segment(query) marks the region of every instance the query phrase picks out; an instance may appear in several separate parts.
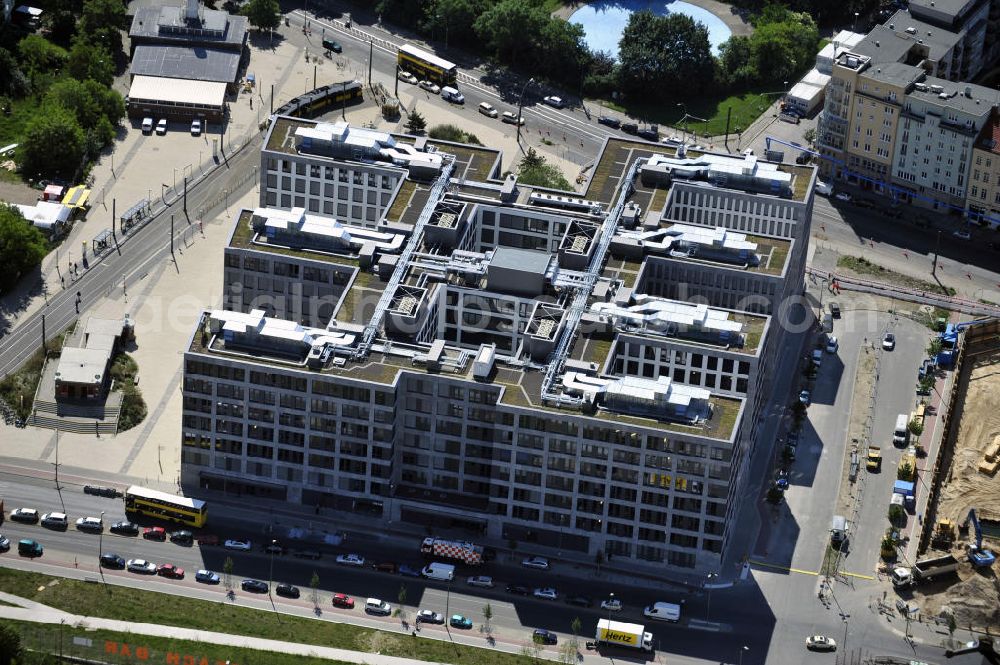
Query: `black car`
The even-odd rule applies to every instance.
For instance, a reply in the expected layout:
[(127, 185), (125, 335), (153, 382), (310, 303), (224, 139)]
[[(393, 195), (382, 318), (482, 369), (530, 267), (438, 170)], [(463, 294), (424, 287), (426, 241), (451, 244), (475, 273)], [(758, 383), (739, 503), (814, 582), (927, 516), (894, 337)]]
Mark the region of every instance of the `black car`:
[(582, 607), (591, 607), (593, 603), (592, 599), (586, 596), (580, 595), (576, 595), (567, 597), (566, 602), (569, 604)]
[(275, 593), (280, 596), (291, 598), (300, 598), (300, 592), (299, 588), (293, 585), (285, 583), (280, 583), (275, 588)]
[(533, 631), (532, 638), (533, 642), (546, 645), (553, 645), (557, 644), (558, 639), (556, 634), (550, 631), (543, 629), (536, 629)]
[(599, 116), (598, 123), (612, 128), (617, 129), (621, 126), (621, 121), (616, 118), (608, 116)]
[(325, 37), (322, 41), (322, 46), (326, 49), (336, 53), (342, 53), (342, 45), (337, 42), (333, 40)]
[(276, 542), (269, 543), (265, 548), (265, 552), (271, 554), (277, 554), (281, 555), (285, 553), (285, 548), (281, 545), (275, 541)]
[(122, 557), (113, 553), (106, 553), (101, 555), (100, 560), (100, 566), (105, 568), (120, 569), (124, 569), (126, 565), (126, 560)]
[(241, 588), (245, 591), (264, 594), (268, 592), (268, 584), (262, 581), (253, 579), (244, 579), (241, 583)]
[(5, 552), (9, 551), (10, 547), (10, 540), (6, 537), (0, 535), (0, 552)]
[(118, 522), (111, 525), (110, 532), (115, 534), (127, 536), (137, 536), (139, 533), (139, 526), (133, 523), (126, 521)]
[(178, 530), (170, 533), (170, 541), (182, 545), (192, 545), (194, 540), (193, 532), (186, 530)]
[(631, 134), (638, 134), (639, 130), (638, 124), (634, 123), (623, 123), (621, 126), (621, 130), (626, 133)]
[(84, 492), (88, 494), (110, 498), (117, 498), (121, 496), (121, 492), (115, 488), (99, 486), (85, 485), (84, 488)]
[(531, 594), (531, 589), (522, 585), (508, 584), (506, 587), (506, 592), (513, 594), (527, 596)]
[(652, 141), (658, 141), (659, 139), (658, 129), (656, 125), (650, 125), (652, 126), (642, 128), (637, 131), (637, 135), (641, 138)]
[(796, 164), (802, 165), (807, 164), (811, 160), (812, 156), (810, 153), (802, 152), (796, 158)]
[(321, 558), (321, 552), (314, 550), (295, 550), (293, 553), (295, 557), (315, 560)]

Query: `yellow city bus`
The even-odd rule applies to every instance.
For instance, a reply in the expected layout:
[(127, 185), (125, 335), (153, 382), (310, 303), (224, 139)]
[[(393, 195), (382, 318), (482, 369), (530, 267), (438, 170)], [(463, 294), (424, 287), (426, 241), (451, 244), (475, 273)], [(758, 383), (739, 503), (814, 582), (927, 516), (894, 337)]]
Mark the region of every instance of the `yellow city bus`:
[(457, 77), (457, 68), (455, 64), (445, 60), (431, 53), (407, 44), (403, 44), (399, 48), (397, 60), (400, 69), (414, 74), (420, 79), (426, 79), (442, 85), (454, 85)]
[(126, 513), (136, 513), (155, 518), (171, 521), (198, 528), (204, 526), (207, 516), (206, 503), (202, 500), (178, 496), (167, 493), (131, 485), (125, 493), (124, 500)]

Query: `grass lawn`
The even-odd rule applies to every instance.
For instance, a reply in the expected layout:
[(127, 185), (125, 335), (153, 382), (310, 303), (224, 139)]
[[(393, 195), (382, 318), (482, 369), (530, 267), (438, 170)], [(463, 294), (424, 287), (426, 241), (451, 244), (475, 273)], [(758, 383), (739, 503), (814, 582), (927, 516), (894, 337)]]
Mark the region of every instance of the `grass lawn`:
[[(143, 662), (164, 663), (171, 662), (170, 654), (180, 655), (178, 662), (185, 662), (185, 656), (193, 656), (193, 663), (200, 663), (204, 657), (209, 663), (231, 662), (243, 665), (348, 665), (346, 662), (220, 645), (102, 630), (5, 620), (0, 624), (11, 627), (20, 634), (22, 647), (35, 652), (55, 654), (61, 651), (65, 658), (105, 662), (124, 663)], [(74, 642), (77, 637), (92, 641), (90, 645)], [(28, 659), (27, 663), (42, 662)]]
[(902, 274), (885, 268), (862, 257), (848, 256), (839, 256), (837, 264), (838, 268), (844, 268), (864, 277), (874, 277), (885, 282), (905, 287), (933, 293), (944, 293), (952, 297), (956, 292), (953, 287), (943, 287), (936, 283)]
[[(685, 103), (688, 115), (707, 120), (707, 123), (688, 119), (688, 132), (700, 136), (712, 136), (721, 135), (725, 132), (728, 109), (732, 109), (730, 133), (735, 134), (745, 129), (765, 111), (776, 100), (777, 95), (764, 95), (757, 93), (746, 93), (723, 97), (718, 95), (693, 98)], [(680, 121), (684, 114), (684, 109), (678, 106), (679, 102), (667, 102), (659, 103), (641, 102), (621, 104), (605, 101), (606, 106), (635, 117), (642, 118), (650, 122), (683, 130)]]
[(30, 118), (37, 112), (38, 103), (32, 95), (22, 99), (11, 100), (12, 112), (9, 116), (0, 112), (0, 147), (19, 142), (25, 126)]
[[(106, 591), (91, 583), (4, 568), (0, 568), (0, 588), (10, 593), (76, 614), (135, 622), (160, 624), (279, 640), (295, 640), (303, 643), (459, 665), (522, 665), (532, 661), (527, 657), (433, 639), (415, 639), (406, 633), (373, 629), (240, 607), (225, 603), (198, 600), (109, 585)], [(329, 594), (322, 594), (325, 608), (329, 608)], [(285, 661), (256, 660), (252, 662), (276, 663)], [(150, 641), (144, 637), (140, 638), (144, 644)]]

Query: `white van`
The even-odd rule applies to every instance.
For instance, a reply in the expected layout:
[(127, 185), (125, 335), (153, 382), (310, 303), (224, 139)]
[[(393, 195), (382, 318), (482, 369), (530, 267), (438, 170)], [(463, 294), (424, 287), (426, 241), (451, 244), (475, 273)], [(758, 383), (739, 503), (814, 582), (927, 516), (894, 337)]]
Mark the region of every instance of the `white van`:
[(816, 179), (814, 189), (816, 193), (821, 195), (828, 196), (832, 195), (833, 191), (833, 186), (829, 183), (818, 180)]
[(644, 609), (644, 616), (656, 620), (674, 622), (678, 622), (680, 618), (680, 605), (672, 603), (662, 602), (656, 602)]
[(831, 528), (831, 540), (834, 545), (838, 544), (844, 541), (847, 535), (847, 518), (841, 515), (834, 515), (832, 519)]
[(433, 562), (422, 569), (421, 573), (425, 578), (443, 581), (453, 581), (455, 573), (455, 567), (454, 565), (437, 562)]
[(908, 427), (909, 420), (907, 414), (898, 414), (893, 435), (893, 441), (894, 445), (904, 445), (907, 443), (909, 434)]
[(441, 97), (447, 101), (457, 104), (464, 104), (465, 98), (456, 88), (446, 86), (442, 88), (440, 93)]

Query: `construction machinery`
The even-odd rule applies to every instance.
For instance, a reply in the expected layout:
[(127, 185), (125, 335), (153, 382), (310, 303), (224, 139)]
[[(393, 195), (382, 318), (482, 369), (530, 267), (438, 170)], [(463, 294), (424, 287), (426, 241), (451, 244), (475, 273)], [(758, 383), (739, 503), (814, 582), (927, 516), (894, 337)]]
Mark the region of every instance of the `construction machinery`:
[(949, 519), (939, 519), (936, 523), (934, 532), (931, 541), (931, 546), (935, 548), (945, 550), (950, 549), (954, 541), (955, 535), (955, 525), (953, 521)]
[(962, 532), (967, 532), (970, 522), (974, 529), (975, 538), (974, 542), (967, 543), (966, 548), (969, 561), (976, 567), (989, 567), (993, 565), (996, 559), (995, 555), (988, 549), (983, 548), (982, 543), (982, 529), (974, 508), (969, 510), (969, 512), (961, 527)]

